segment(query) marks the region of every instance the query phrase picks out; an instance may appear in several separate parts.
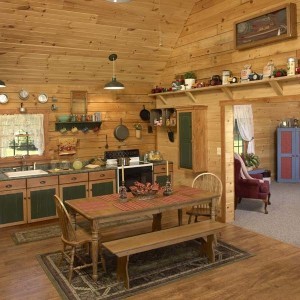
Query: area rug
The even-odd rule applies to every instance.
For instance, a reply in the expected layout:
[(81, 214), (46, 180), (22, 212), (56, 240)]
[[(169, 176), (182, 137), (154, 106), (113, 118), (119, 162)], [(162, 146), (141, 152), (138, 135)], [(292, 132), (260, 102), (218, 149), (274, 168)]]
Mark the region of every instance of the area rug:
[(130, 290), (125, 289), (123, 283), (116, 280), (116, 257), (105, 250), (104, 255), (108, 272), (104, 273), (100, 263), (98, 270), (99, 278), (96, 283), (92, 278), (92, 268), (75, 271), (71, 285), (67, 279), (68, 269), (69, 265), (64, 261), (59, 265), (61, 257), (61, 252), (56, 252), (39, 255), (38, 259), (41, 265), (63, 299), (73, 300), (78, 299), (93, 299), (97, 300), (118, 299), (122, 299), (160, 285), (165, 284), (183, 277), (202, 272), (221, 266), (225, 264), (235, 262), (250, 257), (251, 254), (219, 240), (216, 250), (216, 259), (215, 263), (209, 263), (206, 257), (199, 257), (199, 247), (200, 241), (195, 240), (174, 245), (130, 256), (129, 263)]
[[(29, 229), (21, 231), (16, 232), (12, 234), (12, 238), (16, 244), (20, 244), (32, 242), (60, 236), (61, 232), (59, 225), (50, 225), (48, 226), (44, 226), (38, 227), (34, 229)], [(122, 220), (114, 222), (105, 223), (100, 225), (100, 228), (104, 228), (109, 227), (124, 225), (140, 222), (147, 220), (151, 220), (153, 216), (146, 216), (127, 220)], [(88, 230), (90, 226), (88, 222), (79, 222), (78, 225), (79, 226)]]

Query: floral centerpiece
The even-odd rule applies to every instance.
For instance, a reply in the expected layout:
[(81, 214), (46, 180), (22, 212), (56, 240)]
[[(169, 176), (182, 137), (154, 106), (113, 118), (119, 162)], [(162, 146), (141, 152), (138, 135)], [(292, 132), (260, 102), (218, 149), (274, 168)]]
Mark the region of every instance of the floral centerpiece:
[(159, 184), (156, 182), (153, 184), (152, 184), (148, 182), (144, 184), (137, 181), (135, 181), (133, 186), (130, 186), (129, 188), (132, 194), (139, 199), (145, 200), (154, 198), (155, 196), (158, 192), (160, 188)]

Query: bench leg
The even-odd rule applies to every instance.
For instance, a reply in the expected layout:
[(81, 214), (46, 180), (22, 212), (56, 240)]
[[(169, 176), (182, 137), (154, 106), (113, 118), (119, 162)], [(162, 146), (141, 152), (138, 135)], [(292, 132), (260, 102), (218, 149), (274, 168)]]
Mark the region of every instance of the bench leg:
[(207, 236), (207, 241), (206, 241), (203, 239), (201, 239), (202, 250), (207, 257), (210, 262), (215, 262), (215, 235), (213, 234)]
[(129, 289), (129, 283), (128, 266), (129, 256), (126, 256), (122, 257), (118, 257), (117, 266), (117, 280), (120, 281), (124, 280), (124, 284), (125, 288)]
[(152, 231), (160, 231), (161, 229), (161, 225), (162, 213), (157, 213), (159, 214), (153, 214), (153, 220), (152, 227)]
[(181, 226), (182, 224), (182, 209), (178, 209), (178, 226)]

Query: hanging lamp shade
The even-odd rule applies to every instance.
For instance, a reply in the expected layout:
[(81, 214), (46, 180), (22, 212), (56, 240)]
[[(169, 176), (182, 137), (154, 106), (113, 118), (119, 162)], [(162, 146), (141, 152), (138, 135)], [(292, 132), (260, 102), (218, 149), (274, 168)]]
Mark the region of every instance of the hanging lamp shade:
[(2, 87), (6, 87), (5, 83), (3, 82), (5, 81), (0, 80), (0, 89)]
[(106, 84), (105, 83), (104, 89), (113, 90), (117, 90), (124, 89), (124, 85), (116, 80), (115, 71), (115, 60), (117, 59), (117, 55), (116, 54), (112, 54), (109, 56), (109, 60), (113, 62), (113, 70), (112, 81)]

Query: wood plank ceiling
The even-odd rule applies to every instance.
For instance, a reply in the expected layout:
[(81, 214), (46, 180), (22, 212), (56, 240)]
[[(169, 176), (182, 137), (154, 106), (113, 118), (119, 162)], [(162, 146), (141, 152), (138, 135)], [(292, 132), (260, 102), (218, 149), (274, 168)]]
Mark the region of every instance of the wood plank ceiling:
[(183, 27), (194, 5), (197, 0), (133, 0), (128, 3), (113, 3), (103, 0), (0, 0), (0, 29), (1, 33), (0, 46), (0, 79), (9, 84), (60, 84), (64, 85), (79, 84), (104, 84), (110, 80), (112, 75), (112, 64), (107, 57), (113, 52), (119, 56), (115, 64), (117, 80), (125, 84), (131, 82), (156, 84), (179, 37)]

